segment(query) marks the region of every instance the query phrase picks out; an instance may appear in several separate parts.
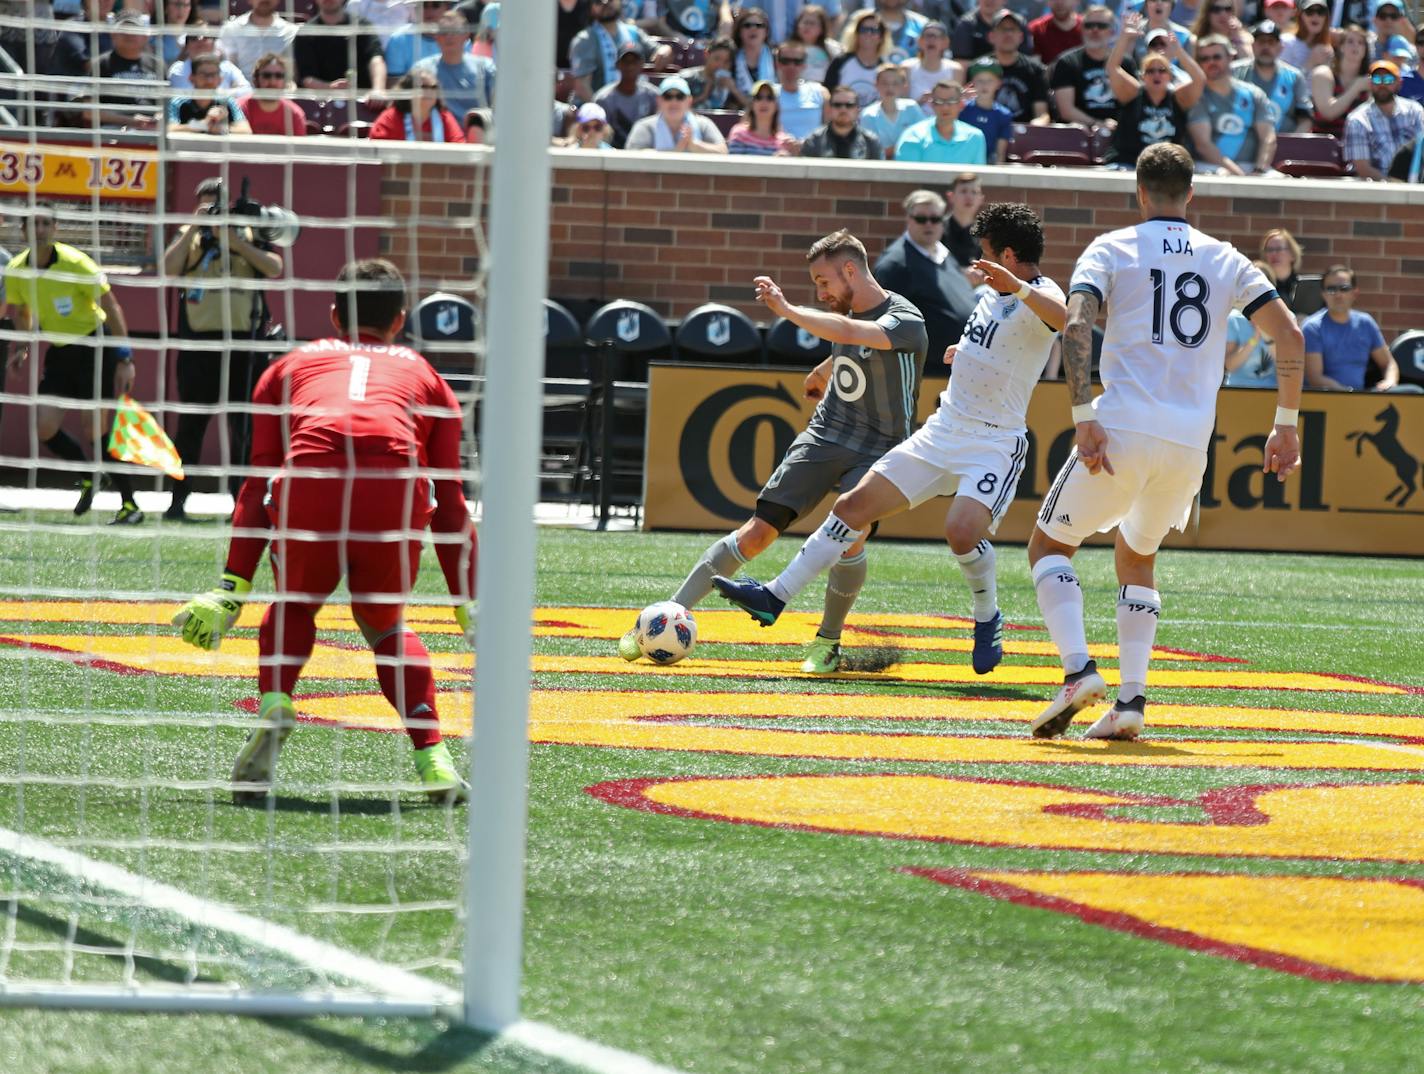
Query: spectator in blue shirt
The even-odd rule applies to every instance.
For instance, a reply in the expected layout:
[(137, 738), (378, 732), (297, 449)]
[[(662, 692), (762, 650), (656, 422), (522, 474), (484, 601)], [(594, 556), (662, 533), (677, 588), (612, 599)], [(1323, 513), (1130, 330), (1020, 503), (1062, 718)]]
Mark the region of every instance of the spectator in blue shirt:
[(435, 35), (424, 31), (427, 26), (432, 27), (452, 6), (445, 0), (423, 0), (419, 7), (416, 23), (401, 28), (391, 35), (384, 50), (388, 76), (394, 78), (404, 75), (419, 61), (431, 57), (438, 57), (441, 51)]
[(1386, 391), (1398, 385), (1399, 370), (1376, 322), (1369, 315), (1353, 309), (1357, 291), (1354, 271), (1345, 265), (1333, 265), (1324, 273), (1322, 282), (1326, 308), (1306, 318), (1302, 325), (1305, 344), (1305, 383), (1308, 388), (1347, 391), (1364, 391), (1367, 366), (1372, 360), (1381, 370), (1380, 380), (1371, 390)]
[(995, 102), (1002, 79), (1002, 68), (998, 63), (986, 60), (972, 63), (968, 69), (968, 77), (973, 88), (973, 100), (964, 106), (959, 116), (960, 121), (977, 127), (984, 136), (986, 145), (986, 163), (998, 164), (1003, 162), (1008, 143), (1013, 133), (1013, 114)]
[(1282, 45), (1281, 29), (1271, 20), (1258, 23), (1252, 32), (1253, 59), (1238, 61), (1232, 65), (1231, 72), (1235, 79), (1257, 86), (1266, 96), (1276, 132), (1309, 132), (1313, 124), (1313, 107), (1306, 78), (1300, 69), (1281, 61)]
[(455, 10), (439, 16), (436, 37), (439, 55), (419, 60), (415, 66), (435, 73), (445, 105), (458, 116), (463, 116), (473, 109), (489, 110), (493, 108), (496, 71), (493, 63), (488, 58), (475, 56), (469, 51), (470, 33), (464, 16)]
[(951, 80), (941, 80), (932, 90), (929, 101), (935, 117), (917, 123), (904, 132), (895, 148), (895, 159), (902, 162), (916, 162), (982, 165), (986, 163), (986, 143), (982, 130), (958, 119), (963, 106), (963, 86)]
[(885, 63), (877, 71), (876, 86), (880, 99), (861, 110), (861, 125), (875, 134), (887, 152), (887, 158), (891, 158), (900, 137), (907, 129), (927, 118), (925, 111), (912, 99), (908, 97), (909, 87), (908, 75), (904, 67), (893, 63)]
[(1243, 313), (1233, 309), (1228, 315), (1227, 350), (1225, 361), (1225, 386), (1233, 387), (1275, 388), (1277, 381), (1271, 344)]

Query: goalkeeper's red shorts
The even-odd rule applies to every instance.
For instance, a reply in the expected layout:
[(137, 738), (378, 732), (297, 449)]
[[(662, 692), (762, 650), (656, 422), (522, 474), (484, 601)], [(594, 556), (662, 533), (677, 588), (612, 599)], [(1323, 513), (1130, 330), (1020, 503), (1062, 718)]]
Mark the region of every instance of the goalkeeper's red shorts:
[[(398, 609), (415, 584), (422, 547), (422, 535), (434, 512), (433, 485), (429, 479), (404, 473), (386, 477), (379, 469), (407, 463), (358, 461), (355, 473), (319, 477), (284, 474), (272, 480), (266, 508), (276, 531), (271, 553), (279, 598), (321, 604), (345, 577), (354, 603), (386, 604)], [(321, 466), (321, 461), (307, 459), (293, 469), (309, 469)]]

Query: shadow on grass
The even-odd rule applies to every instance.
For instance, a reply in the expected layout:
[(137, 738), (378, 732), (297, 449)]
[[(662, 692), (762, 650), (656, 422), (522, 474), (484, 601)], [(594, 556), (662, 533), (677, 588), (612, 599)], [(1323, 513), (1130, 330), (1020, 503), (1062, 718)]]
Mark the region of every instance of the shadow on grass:
[[(388, 1045), (363, 1038), (362, 1031), (367, 1028), (363, 1022), (351, 1021), (336, 1024), (308, 1019), (261, 1018), (261, 1022), (272, 1028), (303, 1038), (314, 1044), (345, 1055), (355, 1062), (364, 1063), (385, 1071), (435, 1074), (464, 1064), (497, 1044), (496, 1036), (461, 1026), (438, 1027), (441, 1023), (408, 1021), (410, 1044), (419, 1046), (410, 1051), (398, 1050)], [(383, 1020), (382, 1031), (387, 1034), (393, 1029), (399, 1030), (399, 1020)], [(428, 1038), (421, 1041), (422, 1029), (429, 1032)]]
[[(232, 800), (227, 804), (235, 810), (261, 811), (271, 808), (274, 812), (292, 814), (329, 815), (335, 811), (343, 815), (362, 816), (391, 816), (396, 814), (396, 807), (390, 798), (338, 796), (333, 806), (332, 796), (326, 795), (316, 798), (305, 798), (288, 795), (254, 797), (249, 800)], [(418, 812), (447, 808), (443, 805), (410, 795), (402, 798), (399, 804), (399, 813)]]

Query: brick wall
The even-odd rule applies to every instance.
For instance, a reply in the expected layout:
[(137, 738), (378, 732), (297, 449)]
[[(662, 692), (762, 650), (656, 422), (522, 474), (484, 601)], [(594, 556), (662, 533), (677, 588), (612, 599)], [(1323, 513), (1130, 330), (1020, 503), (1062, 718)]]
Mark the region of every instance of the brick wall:
[[(814, 238), (843, 225), (861, 237), (874, 256), (902, 230), (899, 200), (917, 186), (943, 190), (954, 171), (923, 165), (693, 158), (663, 154), (594, 154), (556, 150), (551, 224), (550, 293), (556, 297), (641, 300), (673, 318), (708, 300), (735, 305), (762, 321), (765, 313), (750, 300), (752, 276), (765, 271), (790, 284), (793, 300), (811, 301), (803, 252)], [(1305, 246), (1304, 272), (1318, 272), (1337, 260), (1352, 265), (1360, 275), (1360, 308), (1377, 317), (1387, 337), (1424, 323), (1424, 189), (1338, 181), (1201, 179), (1193, 205), (1192, 222), (1257, 257), (1263, 232), (1278, 225), (1288, 228)], [(1069, 169), (985, 168), (980, 171), (990, 200), (1024, 200), (1042, 214), (1047, 226), (1046, 272), (1064, 284), (1078, 253), (1097, 234), (1138, 220), (1131, 176)], [(479, 263), (471, 229), (451, 226), (469, 212), (475, 179), (468, 164), (422, 163), (418, 185), (409, 165), (387, 167), (381, 209), (400, 218), (425, 220), (386, 237), (386, 252), (409, 265), (409, 252), (418, 245), (425, 274), (456, 273)]]

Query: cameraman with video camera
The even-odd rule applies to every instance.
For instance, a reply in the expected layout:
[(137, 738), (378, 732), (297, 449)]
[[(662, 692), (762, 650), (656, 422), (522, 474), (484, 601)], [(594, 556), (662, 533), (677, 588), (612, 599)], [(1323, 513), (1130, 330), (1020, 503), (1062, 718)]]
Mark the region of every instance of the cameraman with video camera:
[[(271, 244), (260, 240), (251, 227), (210, 223), (211, 216), (228, 212), (240, 214), (259, 208), (247, 201), (245, 188), (230, 211), (226, 206), (222, 181), (211, 177), (197, 184), (196, 220), (182, 226), (164, 253), (164, 274), (179, 278), (176, 338), (217, 345), (180, 349), (177, 360), (177, 388), (180, 402), (213, 406), (221, 399), (240, 404), (250, 403), (254, 386), (269, 362), (268, 354), (248, 346), (266, 330), (267, 309), (263, 291), (229, 286), (232, 280), (273, 279), (283, 271), (284, 260)], [(228, 436), (222, 455), (229, 490), (235, 497), (244, 477), (238, 470), (248, 458), (252, 424), (250, 412), (241, 408), (226, 412)], [(212, 410), (179, 414), (175, 445), (186, 467), (198, 462)], [(171, 504), (164, 516), (167, 521), (187, 521), (185, 506), (190, 482), (173, 482)]]

